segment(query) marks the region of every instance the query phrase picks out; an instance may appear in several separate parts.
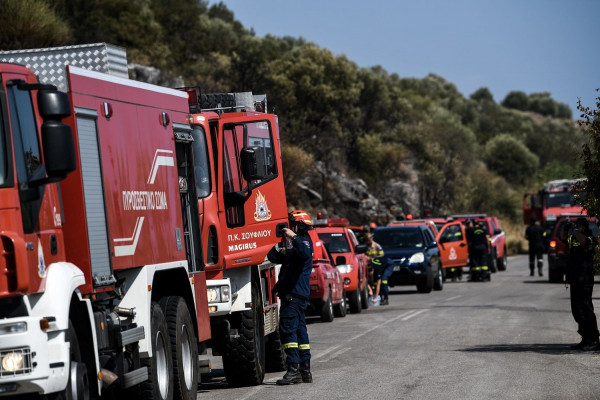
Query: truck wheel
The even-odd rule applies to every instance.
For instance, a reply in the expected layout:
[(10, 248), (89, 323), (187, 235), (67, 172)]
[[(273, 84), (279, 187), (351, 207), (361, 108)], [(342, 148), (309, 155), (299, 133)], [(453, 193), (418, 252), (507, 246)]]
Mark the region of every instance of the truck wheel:
[(505, 247), (504, 252), (502, 257), (497, 259), (497, 267), (499, 271), (505, 271), (507, 267), (507, 256), (506, 249)]
[(443, 272), (441, 267), (439, 267), (437, 272), (435, 276), (433, 288), (434, 290), (439, 291), (443, 290), (444, 281)]
[(263, 308), (258, 283), (253, 280), (252, 285), (252, 307), (250, 311), (245, 311), (239, 312), (239, 321), (230, 323), (232, 328), (237, 328), (239, 337), (235, 338), (231, 338), (229, 342), (225, 343), (223, 355), (223, 365), (226, 379), (229, 385), (237, 387), (242, 386), (255, 386), (263, 383), (265, 372), (265, 345)]
[(66, 332), (65, 340), (70, 344), (70, 371), (66, 389), (60, 392), (51, 394), (46, 397), (50, 400), (89, 400), (91, 390), (87, 370), (83, 362), (78, 339), (71, 320), (69, 320), (69, 328)]
[(492, 249), (491, 253), (488, 258), (489, 266), (491, 274), (492, 273), (496, 273), (498, 269), (497, 268), (496, 250), (494, 249)]
[(342, 295), (342, 300), (340, 303), (336, 305), (334, 311), (335, 317), (339, 317), (342, 318), (346, 316), (347, 312), (346, 308), (347, 306), (346, 299), (346, 295), (345, 290)]
[(282, 345), (279, 333), (279, 328), (276, 331), (266, 336), (265, 350), (266, 352), (265, 359), (266, 357), (266, 372), (278, 372), (285, 371), (287, 366), (285, 360), (285, 352)]
[(428, 265), (426, 276), (421, 279), (417, 284), (417, 291), (420, 293), (430, 293), (433, 289), (434, 281), (434, 277), (433, 272), (430, 265), (429, 267)]
[(548, 270), (548, 274), (549, 278), (548, 278), (550, 283), (562, 283), (563, 279), (562, 273), (555, 269), (551, 269), (549, 266)]
[(150, 311), (151, 319), (151, 323), (149, 339), (152, 347), (153, 355), (151, 358), (145, 358), (140, 360), (141, 366), (148, 366), (148, 380), (138, 385), (133, 392), (133, 397), (139, 399), (147, 399), (172, 400), (174, 391), (173, 372), (173, 363), (167, 323), (163, 312), (158, 302), (152, 302)]
[(350, 312), (353, 313), (360, 313), (362, 310), (362, 293), (360, 287), (356, 287), (358, 288), (350, 294), (349, 299)]
[(321, 321), (326, 322), (332, 322), (334, 318), (333, 308), (331, 296), (331, 291), (330, 289), (328, 295), (327, 299), (323, 305), (321, 311), (321, 316), (320, 314)]
[(176, 399), (189, 400), (196, 400), (198, 383), (198, 360), (197, 341), (193, 323), (186, 303), (182, 297), (176, 296), (172, 296), (163, 298), (160, 303), (161, 307), (165, 313), (169, 334), (173, 364), (175, 393)]
[(361, 299), (361, 308), (364, 309), (368, 309), (369, 305), (369, 301), (368, 282), (365, 282), (363, 292), (362, 290)]

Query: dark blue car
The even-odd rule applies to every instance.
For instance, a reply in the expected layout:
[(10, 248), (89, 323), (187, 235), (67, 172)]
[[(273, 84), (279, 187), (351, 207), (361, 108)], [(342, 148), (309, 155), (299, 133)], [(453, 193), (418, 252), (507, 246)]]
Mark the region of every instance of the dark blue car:
[(394, 261), (394, 271), (389, 280), (389, 286), (410, 285), (416, 285), (418, 292), (425, 293), (443, 289), (443, 272), (441, 265), (439, 249), (434, 237), (429, 228), (424, 226), (398, 226), (377, 228), (374, 232), (374, 240), (383, 247), (385, 255)]

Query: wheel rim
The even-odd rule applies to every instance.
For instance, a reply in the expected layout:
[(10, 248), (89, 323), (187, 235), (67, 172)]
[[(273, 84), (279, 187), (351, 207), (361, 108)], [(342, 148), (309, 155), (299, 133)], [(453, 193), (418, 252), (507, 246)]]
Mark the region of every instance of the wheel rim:
[(155, 353), (158, 386), (161, 398), (166, 399), (168, 392), (168, 376), (169, 372), (167, 369), (167, 356), (166, 352), (165, 339), (159, 330), (156, 335), (155, 344)]
[(190, 341), (190, 337), (188, 333), (188, 328), (185, 324), (182, 326), (181, 339), (182, 347), (181, 352), (182, 350), (181, 358), (184, 378), (185, 384), (187, 389), (190, 390), (192, 385), (193, 371), (193, 365), (191, 345)]

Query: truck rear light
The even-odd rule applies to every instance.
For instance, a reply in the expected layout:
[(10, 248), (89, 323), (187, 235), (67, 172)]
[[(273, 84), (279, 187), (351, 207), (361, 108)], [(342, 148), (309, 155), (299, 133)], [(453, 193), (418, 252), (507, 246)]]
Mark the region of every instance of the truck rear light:
[(195, 108), (199, 106), (198, 93), (198, 88), (184, 88), (183, 91), (187, 93), (188, 99), (188, 104), (190, 107), (190, 109)]
[(317, 291), (319, 290), (319, 286), (317, 285), (310, 285), (310, 290), (313, 291)]
[(113, 109), (111, 104), (107, 102), (104, 102), (103, 105), (103, 111), (105, 118), (109, 118), (112, 117), (113, 113)]
[(552, 249), (556, 248), (556, 242), (555, 240), (551, 240), (549, 244), (550, 248), (554, 248)]

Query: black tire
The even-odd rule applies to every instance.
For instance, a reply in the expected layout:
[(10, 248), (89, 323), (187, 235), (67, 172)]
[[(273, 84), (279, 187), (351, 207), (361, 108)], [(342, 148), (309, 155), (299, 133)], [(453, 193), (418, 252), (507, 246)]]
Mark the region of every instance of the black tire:
[(69, 327), (65, 335), (66, 342), (70, 343), (70, 373), (66, 389), (63, 391), (47, 395), (47, 400), (89, 400), (91, 389), (87, 369), (83, 361), (80, 349), (78, 337), (70, 319), (69, 322)]
[(358, 288), (350, 294), (349, 298), (349, 302), (350, 312), (353, 313), (360, 313), (362, 310), (362, 293), (360, 287), (356, 287)]
[(346, 294), (344, 290), (342, 297), (342, 301), (339, 304), (335, 305), (334, 310), (335, 317), (339, 317), (342, 318), (346, 316), (347, 312), (346, 307), (347, 307), (346, 298)]
[(493, 248), (488, 258), (489, 265), (489, 269), (491, 273), (495, 273), (498, 271), (497, 266), (496, 252), (494, 248)]
[(279, 333), (279, 328), (276, 331), (266, 336), (265, 350), (266, 372), (278, 372), (285, 371), (287, 366), (285, 360), (285, 352), (282, 345)]
[(497, 267), (499, 271), (505, 271), (507, 268), (507, 255), (506, 248), (504, 248), (504, 250), (503, 257), (497, 259)]
[(265, 346), (263, 309), (258, 282), (252, 281), (252, 310), (239, 312), (239, 321), (232, 323), (231, 327), (238, 329), (239, 337), (231, 339), (229, 342), (225, 343), (223, 355), (223, 365), (226, 379), (229, 385), (234, 387), (259, 385), (263, 382), (265, 373)]
[(548, 278), (550, 283), (562, 283), (563, 281), (563, 274), (557, 270), (548, 268)]
[(364, 309), (368, 309), (369, 305), (369, 297), (368, 286), (368, 282), (365, 282), (364, 288), (361, 294), (361, 308)]
[(321, 321), (326, 322), (331, 322), (334, 320), (334, 316), (333, 307), (331, 296), (331, 291), (330, 289), (328, 295), (327, 299), (324, 303), (321, 310), (320, 317)]
[(417, 291), (420, 293), (429, 293), (433, 290), (434, 282), (434, 275), (430, 265), (427, 269), (426, 276), (420, 280), (417, 284)]
[(165, 314), (168, 328), (171, 348), (171, 355), (173, 362), (173, 377), (175, 390), (174, 394), (175, 398), (185, 400), (195, 400), (197, 396), (198, 378), (198, 347), (197, 340), (193, 323), (187, 304), (183, 298), (178, 296), (164, 297), (160, 303), (162, 309)]
[(152, 400), (156, 399), (165, 400), (172, 400), (174, 393), (173, 370), (173, 362), (169, 336), (169, 332), (166, 319), (161, 307), (158, 302), (152, 302), (150, 311), (151, 321), (150, 334), (149, 339), (151, 342), (153, 357), (149, 358), (144, 358), (140, 360), (142, 366), (148, 366), (148, 380), (136, 386), (132, 392), (132, 397), (137, 399)]
[(434, 290), (439, 291), (443, 290), (444, 282), (444, 276), (443, 271), (441, 267), (438, 267), (438, 270), (436, 274), (435, 273), (433, 288)]

